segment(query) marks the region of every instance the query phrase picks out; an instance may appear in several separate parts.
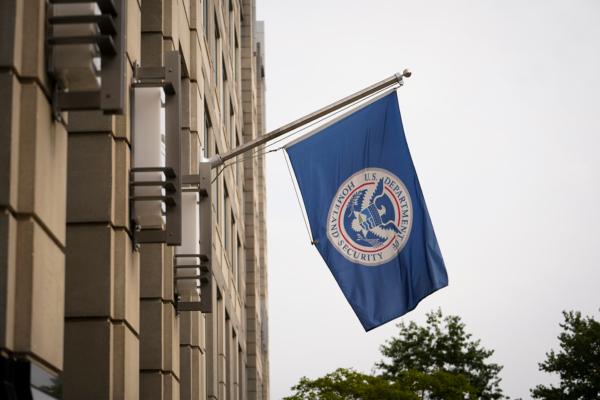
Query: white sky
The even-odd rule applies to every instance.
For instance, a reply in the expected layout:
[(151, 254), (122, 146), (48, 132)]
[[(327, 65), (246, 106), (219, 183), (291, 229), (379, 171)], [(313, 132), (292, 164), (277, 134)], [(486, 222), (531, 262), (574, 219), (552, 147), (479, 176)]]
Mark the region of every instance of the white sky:
[[(600, 304), (600, 88), (600, 0), (530, 1), (458, 1), (258, 0), (258, 18), (266, 21), (267, 128), (271, 130), (409, 66), (414, 74), (399, 91), (399, 100), (408, 141), (449, 274), (450, 286), (424, 300), (418, 308), (401, 319), (422, 321), (425, 313), (435, 308), (461, 316), (470, 332), (486, 347), (497, 350), (492, 360), (504, 365), (502, 387), (509, 396), (529, 398), (529, 388), (553, 379), (539, 372), (536, 364), (545, 358), (545, 352), (556, 346), (562, 309), (575, 309), (598, 317)], [(318, 377), (339, 367), (352, 367), (367, 372), (380, 357), (378, 346), (396, 333), (395, 322), (365, 333), (317, 251), (310, 245), (281, 152), (268, 155), (268, 207), (271, 398), (280, 399), (301, 376)]]

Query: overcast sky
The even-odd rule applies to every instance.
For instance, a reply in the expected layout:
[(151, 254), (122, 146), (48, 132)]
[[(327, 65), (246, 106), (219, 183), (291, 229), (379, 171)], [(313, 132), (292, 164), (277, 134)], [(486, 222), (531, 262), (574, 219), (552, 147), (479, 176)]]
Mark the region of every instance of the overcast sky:
[[(487, 348), (495, 349), (494, 361), (504, 365), (502, 387), (508, 396), (528, 398), (531, 386), (554, 380), (536, 368), (550, 348), (556, 347), (562, 310), (574, 309), (598, 317), (600, 301), (600, 0), (458, 1), (258, 0), (257, 17), (266, 21), (267, 127), (269, 131), (409, 66), (414, 74), (398, 92), (407, 138), (449, 275), (450, 286), (430, 296), (414, 311), (399, 319), (422, 321), (425, 313), (436, 308), (462, 317), (468, 329)], [(366, 334), (316, 250), (311, 247), (281, 152), (267, 156), (271, 397), (279, 400), (301, 376), (318, 377), (339, 367), (353, 367), (367, 373), (380, 358), (378, 346), (397, 332), (394, 321)]]

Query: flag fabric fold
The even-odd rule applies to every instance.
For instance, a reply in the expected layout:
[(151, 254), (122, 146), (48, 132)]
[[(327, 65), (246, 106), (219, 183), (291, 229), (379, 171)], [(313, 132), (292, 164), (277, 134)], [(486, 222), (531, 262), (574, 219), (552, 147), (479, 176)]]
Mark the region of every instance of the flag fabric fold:
[(315, 245), (364, 328), (368, 331), (410, 311), (425, 297), (448, 284), (448, 279), (445, 267), (404, 134), (397, 98), (395, 91), (364, 106), (317, 132), (290, 144), (286, 148), (302, 197)]

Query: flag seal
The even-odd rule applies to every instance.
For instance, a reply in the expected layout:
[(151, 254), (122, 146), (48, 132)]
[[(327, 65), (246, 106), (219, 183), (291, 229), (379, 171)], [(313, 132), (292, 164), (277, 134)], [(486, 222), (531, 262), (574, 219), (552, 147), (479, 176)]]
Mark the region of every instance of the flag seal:
[(334, 248), (349, 261), (365, 266), (373, 267), (387, 263), (403, 249), (409, 238), (412, 226), (413, 214), (412, 202), (408, 190), (402, 181), (395, 175), (389, 171), (379, 168), (366, 168), (355, 173), (340, 185), (332, 200), (328, 215), (327, 237)]

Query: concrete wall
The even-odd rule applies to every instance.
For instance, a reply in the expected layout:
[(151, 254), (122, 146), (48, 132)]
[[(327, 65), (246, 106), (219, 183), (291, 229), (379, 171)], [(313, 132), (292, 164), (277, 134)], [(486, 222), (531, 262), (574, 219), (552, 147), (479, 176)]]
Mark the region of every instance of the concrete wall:
[(0, 89), (3, 93), (0, 102), (0, 351), (33, 360), (53, 375), (63, 369), (63, 332), (65, 276), (66, 231), (67, 135), (65, 124), (53, 122), (49, 98), (50, 88), (45, 71), (44, 46), (44, 23), (45, 7), (42, 1), (23, 0), (19, 1), (1, 1), (0, 7)]
[[(128, 90), (124, 115), (104, 115), (100, 110), (63, 113), (64, 122), (55, 122), (51, 110), (53, 83), (46, 72), (45, 35), (46, 2), (42, 0), (4, 0), (0, 2), (0, 166), (0, 357), (27, 360), (62, 381), (61, 388), (64, 399), (268, 399), (267, 300), (264, 157), (239, 158), (214, 177), (212, 203), (212, 254), (213, 312), (177, 312), (174, 283), (173, 247), (162, 244), (133, 244), (129, 212), (129, 170), (131, 166), (132, 134)], [(257, 35), (254, 0), (125, 0), (127, 8), (126, 75), (128, 89), (133, 80), (135, 66), (162, 66), (166, 51), (178, 50), (181, 55), (183, 174), (197, 173), (199, 159), (227, 151), (264, 133), (264, 53), (257, 51), (257, 41), (265, 42), (261, 27)]]

